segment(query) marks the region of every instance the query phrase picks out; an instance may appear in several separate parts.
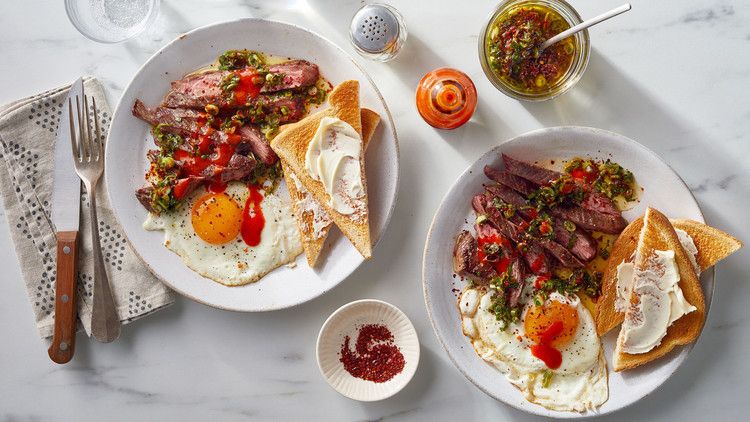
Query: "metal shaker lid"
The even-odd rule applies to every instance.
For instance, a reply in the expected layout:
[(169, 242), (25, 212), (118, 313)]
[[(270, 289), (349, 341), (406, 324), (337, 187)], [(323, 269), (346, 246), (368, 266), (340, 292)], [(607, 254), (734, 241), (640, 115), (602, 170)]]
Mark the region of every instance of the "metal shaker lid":
[(353, 44), (358, 48), (369, 53), (379, 53), (384, 51), (398, 39), (400, 30), (398, 18), (395, 11), (391, 7), (381, 4), (371, 4), (363, 7), (356, 13), (352, 20), (350, 28), (350, 34)]

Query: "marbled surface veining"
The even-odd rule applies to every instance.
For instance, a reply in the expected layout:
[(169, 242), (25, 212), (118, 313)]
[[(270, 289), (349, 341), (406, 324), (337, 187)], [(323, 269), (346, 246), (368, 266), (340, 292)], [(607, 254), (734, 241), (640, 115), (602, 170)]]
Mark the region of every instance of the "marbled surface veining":
[[(750, 2), (735, 0), (633, 0), (633, 11), (590, 30), (593, 49), (589, 68), (578, 86), (560, 98), (540, 104), (520, 103), (497, 92), (484, 77), (477, 56), (477, 34), (496, 1), (392, 0), (408, 24), (409, 37), (400, 56), (390, 64), (372, 63), (357, 57), (380, 87), (394, 116), (400, 140), (401, 160), (400, 196), (390, 225), (372, 259), (329, 294), (291, 310), (259, 314), (229, 313), (180, 298), (173, 307), (126, 327), (118, 343), (104, 345), (80, 337), (74, 362), (58, 367), (47, 358), (46, 344), (38, 339), (5, 221), (0, 226), (0, 337), (0, 420), (243, 420), (248, 418), (290, 420), (536, 420), (485, 395), (466, 380), (452, 365), (432, 332), (422, 298), (421, 255), (429, 223), (444, 193), (465, 167), (498, 142), (532, 129), (561, 125), (593, 126), (625, 134), (657, 152), (682, 176), (697, 197), (709, 223), (750, 241), (750, 159), (750, 105), (746, 91), (750, 86)], [(137, 68), (162, 45), (189, 29), (223, 20), (251, 16), (294, 22), (320, 33), (354, 55), (347, 33), (349, 19), (363, 1), (305, 0), (162, 0), (160, 16), (147, 32), (122, 44), (102, 45), (82, 37), (67, 20), (62, 0), (8, 1), (0, 2), (0, 104), (73, 81), (81, 74), (96, 75), (103, 83), (113, 107)], [(704, 332), (684, 366), (658, 390), (630, 408), (606, 417), (611, 420), (745, 420), (748, 407), (750, 331), (743, 325), (750, 322), (750, 256), (745, 249), (718, 266), (716, 292)], [(315, 360), (315, 338), (324, 319), (343, 303), (362, 298), (378, 298), (396, 304), (412, 319), (423, 345), (420, 366), (412, 382), (396, 397), (377, 403), (357, 403), (335, 393), (320, 376)], [(423, 73), (445, 65), (466, 71), (477, 84), (480, 99), (475, 116), (465, 127), (449, 132), (434, 130), (423, 122), (414, 108), (413, 91)], [(622, 0), (570, 0), (584, 18), (618, 5)]]

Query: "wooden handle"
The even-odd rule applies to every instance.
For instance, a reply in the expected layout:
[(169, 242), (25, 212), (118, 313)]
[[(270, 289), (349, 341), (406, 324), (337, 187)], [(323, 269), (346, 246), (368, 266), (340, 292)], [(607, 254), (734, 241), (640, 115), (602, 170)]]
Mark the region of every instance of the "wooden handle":
[(77, 259), (78, 249), (77, 245), (78, 231), (73, 231), (57, 233), (57, 262), (54, 330), (52, 343), (48, 351), (49, 356), (55, 363), (62, 364), (69, 362), (73, 357), (75, 345), (76, 323), (77, 310), (76, 299), (77, 273)]

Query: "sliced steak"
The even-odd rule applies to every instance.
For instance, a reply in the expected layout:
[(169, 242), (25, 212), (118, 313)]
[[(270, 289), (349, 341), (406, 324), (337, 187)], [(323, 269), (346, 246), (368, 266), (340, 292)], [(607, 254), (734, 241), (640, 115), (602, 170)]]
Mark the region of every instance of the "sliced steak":
[[(572, 252), (575, 256), (584, 261), (588, 262), (596, 256), (597, 250), (596, 241), (589, 234), (577, 227), (574, 232), (570, 232), (565, 228), (564, 219), (554, 216), (553, 217), (554, 240)], [(528, 203), (521, 195), (505, 186), (500, 185), (486, 186), (487, 192), (516, 207), (518, 213), (528, 221), (533, 217), (528, 210), (522, 208)]]
[(501, 211), (494, 207), (487, 207), (487, 196), (480, 200), (475, 196), (473, 202), (482, 202), (485, 209), (488, 219), (500, 232), (504, 236), (514, 241), (524, 260), (534, 274), (542, 274), (549, 273), (551, 269), (549, 261), (542, 247), (536, 242), (532, 241), (528, 242), (523, 239), (521, 235), (523, 231), (517, 226), (521, 221), (512, 222), (503, 215)]
[(267, 165), (273, 164), (277, 161), (278, 157), (274, 151), (271, 148), (265, 137), (255, 126), (245, 125), (239, 128), (236, 133), (241, 137), (242, 141), (237, 147), (236, 152), (246, 154), (250, 151), (254, 153), (257, 158), (263, 163)]
[(550, 209), (550, 213), (558, 218), (570, 220), (580, 228), (591, 231), (598, 231), (610, 234), (618, 234), (626, 227), (627, 223), (621, 215), (616, 215), (606, 214), (589, 210), (575, 206), (561, 206)]
[(561, 173), (547, 169), (518, 160), (514, 159), (506, 154), (502, 154), (502, 158), (505, 166), (506, 171), (517, 176), (521, 177), (538, 185), (547, 185), (560, 177)]
[(279, 82), (272, 85), (267, 83), (261, 88), (261, 92), (270, 92), (288, 89), (294, 89), (311, 86), (316, 83), (319, 77), (319, 70), (317, 65), (304, 60), (295, 60), (269, 66), (268, 70), (270, 74), (279, 74), (284, 76)]
[(209, 104), (213, 104), (220, 108), (228, 107), (227, 97), (224, 94), (220, 86), (223, 79), (232, 72), (228, 71), (220, 71), (216, 70), (189, 76), (171, 83), (171, 89), (164, 98), (162, 106), (172, 108), (196, 108), (201, 109)]
[(591, 261), (597, 254), (597, 242), (586, 232), (577, 227), (572, 233), (565, 226), (565, 220), (555, 217), (553, 217), (554, 240), (568, 249), (578, 258), (585, 262)]
[(503, 185), (486, 185), (485, 188), (487, 193), (492, 196), (496, 197), (509, 204), (514, 206), (519, 212), (523, 212), (522, 207), (528, 206), (528, 201), (519, 193)]
[(228, 164), (221, 173), (221, 181), (225, 183), (231, 181), (241, 180), (248, 176), (254, 169), (257, 163), (254, 158), (235, 153), (231, 158)]
[[(574, 206), (560, 206), (550, 209), (549, 212), (552, 216), (562, 220), (569, 220), (586, 230), (593, 231), (600, 231), (605, 233), (616, 234), (620, 233), (625, 227), (627, 223), (618, 211), (614, 214), (602, 212), (584, 208), (580, 206), (572, 205)], [(523, 205), (527, 205), (527, 201), (518, 193), (502, 185), (486, 186), (487, 191), (503, 200), (504, 201), (517, 207), (520, 213), (526, 217), (524, 210), (520, 209)]]
[(537, 189), (537, 185), (523, 178), (507, 172), (508, 171), (501, 171), (489, 166), (485, 166), (484, 171), (485, 175), (490, 179), (510, 188), (519, 193), (525, 196), (529, 195)]
[(538, 240), (540, 244), (565, 267), (572, 268), (580, 268), (586, 266), (566, 248), (553, 240), (545, 238), (542, 238)]
[(225, 183), (230, 181), (241, 180), (250, 174), (256, 166), (256, 160), (251, 157), (235, 153), (230, 159), (229, 163), (225, 166), (223, 166), (212, 164), (205, 168), (201, 174), (201, 176), (207, 180), (218, 181)]
[(595, 191), (591, 191), (586, 193), (583, 200), (580, 204), (582, 208), (610, 215), (621, 216), (621, 212), (610, 198), (599, 192)]
[(511, 285), (506, 288), (505, 291), (507, 302), (511, 307), (515, 307), (518, 303), (519, 299), (524, 288), (525, 279), (524, 268), (520, 258), (516, 257), (511, 262)]
[(304, 100), (298, 97), (293, 97), (277, 94), (265, 94), (250, 100), (249, 109), (253, 111), (250, 116), (250, 122), (256, 124), (260, 123), (265, 120), (264, 115), (278, 115), (280, 124), (290, 123), (298, 121), (304, 116), (305, 110)]
[(201, 129), (201, 125), (198, 123), (200, 119), (205, 119), (205, 113), (191, 109), (177, 109), (162, 107), (158, 107), (151, 109), (146, 106), (140, 99), (136, 99), (132, 109), (132, 114), (154, 126), (159, 125), (165, 125), (166, 128), (173, 128), (173, 130), (179, 132), (196, 133)]
[(143, 205), (146, 210), (155, 214), (155, 210), (151, 202), (151, 196), (153, 189), (151, 186), (145, 186), (136, 190), (135, 195), (139, 202)]
[[(460, 276), (473, 279), (480, 278), (473, 272), (477, 270), (478, 265), (477, 252), (477, 241), (468, 231), (464, 230), (457, 236), (453, 252), (453, 271)], [(486, 280), (492, 277), (487, 276)]]
[[(191, 76), (172, 82), (172, 87), (165, 97), (162, 103), (162, 107), (175, 108), (204, 109), (206, 105), (212, 104), (221, 109), (236, 109), (242, 106), (230, 102), (230, 97), (224, 94), (220, 86), (222, 79), (232, 72), (224, 71), (212, 71)], [(299, 120), (304, 112), (304, 105), (302, 99), (274, 93), (263, 93), (248, 100), (247, 106), (251, 108), (260, 108), (265, 113), (278, 113), (282, 123)], [(287, 108), (287, 113), (281, 113), (282, 106)]]

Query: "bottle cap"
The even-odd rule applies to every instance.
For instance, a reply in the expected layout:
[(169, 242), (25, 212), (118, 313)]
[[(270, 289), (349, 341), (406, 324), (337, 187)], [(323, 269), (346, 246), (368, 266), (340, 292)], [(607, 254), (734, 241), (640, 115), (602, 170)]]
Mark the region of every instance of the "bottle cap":
[(357, 48), (367, 53), (374, 54), (381, 53), (389, 49), (399, 39), (400, 25), (395, 10), (385, 5), (379, 4), (371, 4), (363, 7), (356, 13), (352, 20), (350, 28), (350, 34), (353, 45)]

